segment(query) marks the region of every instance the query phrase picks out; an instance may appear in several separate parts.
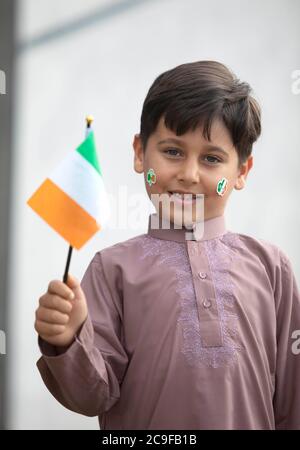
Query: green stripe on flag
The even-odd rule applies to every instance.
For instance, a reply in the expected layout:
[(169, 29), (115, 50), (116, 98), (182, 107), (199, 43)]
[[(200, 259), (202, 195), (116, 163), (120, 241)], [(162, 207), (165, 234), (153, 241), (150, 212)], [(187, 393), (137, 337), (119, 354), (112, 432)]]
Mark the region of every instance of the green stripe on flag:
[(94, 133), (95, 132), (91, 131), (83, 142), (76, 150), (79, 153), (98, 171), (101, 176), (102, 176), (101, 168), (98, 160), (96, 148), (95, 144)]

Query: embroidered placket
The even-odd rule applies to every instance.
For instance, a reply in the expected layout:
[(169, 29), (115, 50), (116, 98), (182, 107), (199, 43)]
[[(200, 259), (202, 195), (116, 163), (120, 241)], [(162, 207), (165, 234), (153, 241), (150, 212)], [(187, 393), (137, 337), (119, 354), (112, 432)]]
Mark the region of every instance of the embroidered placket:
[[(140, 259), (155, 257), (158, 266), (172, 266), (175, 271), (177, 282), (174, 290), (178, 294), (181, 307), (177, 321), (179, 328), (183, 335), (182, 347), (181, 351), (190, 367), (204, 366), (216, 368), (233, 363), (240, 348), (236, 340), (238, 317), (233, 310), (235, 302), (232, 281), (229, 274), (231, 265), (233, 261), (233, 256), (237, 257), (242, 244), (235, 234), (229, 232), (219, 238), (200, 242), (190, 241), (179, 242), (157, 239), (148, 235), (141, 237), (141, 251)], [(207, 325), (204, 320), (205, 312), (201, 315), (198, 311), (210, 310), (214, 305), (216, 301), (217, 307), (208, 314), (208, 322), (210, 329), (214, 329), (214, 334), (207, 331)], [(202, 286), (210, 286), (205, 291), (208, 295), (202, 295), (196, 279), (202, 280)], [(221, 330), (221, 337), (217, 328), (217, 323)], [(217, 346), (211, 346), (213, 339)]]
[[(213, 284), (206, 252), (201, 250), (201, 243), (196, 241), (187, 241), (187, 247), (191, 269), (193, 276), (193, 282), (196, 299), (197, 308), (200, 327), (201, 341), (203, 347), (219, 347), (223, 345), (222, 333), (221, 330), (220, 317)], [(199, 267), (200, 254), (201, 252), (201, 267)]]

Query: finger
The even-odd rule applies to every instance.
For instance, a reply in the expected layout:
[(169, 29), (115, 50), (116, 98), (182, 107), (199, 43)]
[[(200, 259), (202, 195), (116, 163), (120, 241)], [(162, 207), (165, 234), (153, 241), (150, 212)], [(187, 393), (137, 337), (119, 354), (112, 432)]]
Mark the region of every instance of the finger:
[(72, 306), (73, 308), (72, 302), (56, 295), (52, 294), (44, 294), (39, 300), (39, 302), (40, 306), (51, 309), (53, 309), (57, 310), (62, 313), (69, 314), (72, 310)]
[(41, 335), (50, 336), (58, 335), (64, 333), (65, 331), (65, 326), (63, 325), (51, 324), (38, 320), (36, 320), (35, 324), (35, 328), (37, 332)]
[(75, 295), (76, 298), (82, 298), (84, 294), (83, 294), (81, 286), (79, 281), (77, 278), (70, 274), (68, 274), (67, 283), (68, 287), (72, 290)]
[(67, 279), (67, 283), (66, 283), (71, 289), (75, 289), (79, 287), (80, 286), (80, 282), (79, 281), (76, 277), (69, 273)]
[(68, 299), (70, 299), (74, 298), (74, 294), (72, 290), (66, 284), (59, 280), (53, 280), (49, 283), (48, 288), (48, 293), (55, 294), (62, 297)]
[(36, 312), (36, 319), (45, 322), (52, 324), (65, 325), (69, 322), (69, 317), (67, 314), (63, 314), (56, 310), (43, 307), (39, 307), (37, 311)]

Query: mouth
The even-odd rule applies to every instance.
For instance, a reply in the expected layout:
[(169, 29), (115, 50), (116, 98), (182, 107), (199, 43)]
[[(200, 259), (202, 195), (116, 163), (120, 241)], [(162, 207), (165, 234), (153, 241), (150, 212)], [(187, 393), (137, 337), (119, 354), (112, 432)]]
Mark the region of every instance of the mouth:
[(174, 201), (186, 204), (190, 204), (195, 203), (197, 198), (196, 194), (188, 193), (181, 193), (173, 191), (168, 191), (168, 195), (172, 198), (170, 199), (174, 200)]

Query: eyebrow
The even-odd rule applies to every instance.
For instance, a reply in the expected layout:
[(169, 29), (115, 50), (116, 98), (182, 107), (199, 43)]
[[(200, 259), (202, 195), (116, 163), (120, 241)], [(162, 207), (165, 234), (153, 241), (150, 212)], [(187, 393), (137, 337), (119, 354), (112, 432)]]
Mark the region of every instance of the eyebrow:
[[(166, 138), (168, 139), (164, 139), (158, 142), (158, 144), (171, 143), (177, 144), (180, 145), (185, 146), (185, 142), (179, 139), (173, 138)], [(207, 144), (207, 150), (210, 150), (217, 151), (224, 154), (224, 155), (229, 156), (228, 152), (226, 151), (222, 148), (218, 146)]]

